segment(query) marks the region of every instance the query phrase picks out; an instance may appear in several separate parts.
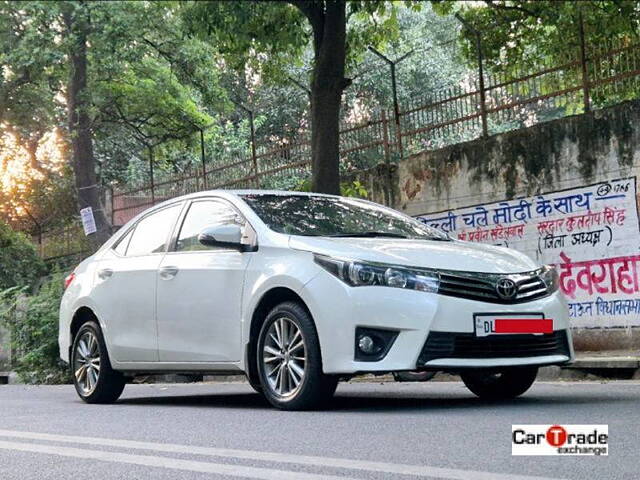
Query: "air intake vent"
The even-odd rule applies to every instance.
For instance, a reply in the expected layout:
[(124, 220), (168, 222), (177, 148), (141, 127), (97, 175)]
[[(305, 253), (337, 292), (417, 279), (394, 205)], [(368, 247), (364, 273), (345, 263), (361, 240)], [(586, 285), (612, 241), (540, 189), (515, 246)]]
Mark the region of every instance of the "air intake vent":
[(557, 354), (569, 356), (569, 346), (566, 331), (562, 330), (550, 334), (536, 335), (492, 335), (485, 337), (477, 337), (472, 333), (460, 333), (431, 331), (419, 357), (418, 366), (422, 366), (431, 360), (442, 358), (464, 358), (469, 359), (492, 358), (506, 358), (557, 355)]

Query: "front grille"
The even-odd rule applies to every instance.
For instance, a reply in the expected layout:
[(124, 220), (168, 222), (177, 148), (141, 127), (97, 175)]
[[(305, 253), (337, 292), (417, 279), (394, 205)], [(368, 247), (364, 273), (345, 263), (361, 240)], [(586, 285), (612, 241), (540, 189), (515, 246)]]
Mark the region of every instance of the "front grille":
[[(516, 274), (497, 274), (464, 272), (442, 271), (440, 275), (440, 284), (438, 293), (445, 295), (493, 303), (509, 304), (522, 303), (546, 296), (549, 292), (544, 282), (536, 272)], [(506, 299), (499, 296), (495, 287), (500, 279), (509, 279), (513, 281), (516, 287), (516, 294), (511, 298)]]
[(472, 333), (462, 333), (431, 331), (418, 359), (418, 366), (424, 365), (431, 360), (442, 358), (466, 358), (470, 359), (489, 358), (508, 358), (553, 355), (559, 354), (569, 356), (568, 338), (565, 329), (550, 334), (534, 335), (492, 335), (485, 337), (477, 337)]

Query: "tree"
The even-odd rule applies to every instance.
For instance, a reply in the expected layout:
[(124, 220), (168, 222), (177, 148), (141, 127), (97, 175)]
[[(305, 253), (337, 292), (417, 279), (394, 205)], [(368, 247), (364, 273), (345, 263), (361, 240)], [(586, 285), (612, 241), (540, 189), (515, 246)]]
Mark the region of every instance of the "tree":
[[(47, 130), (64, 125), (69, 140), (78, 209), (92, 206), (98, 231), (94, 237), (96, 246), (110, 236), (109, 224), (101, 204), (99, 168), (94, 151), (96, 140), (114, 142), (114, 137), (126, 131), (125, 139), (140, 142), (140, 133), (157, 140), (181, 139), (196, 132), (211, 120), (202, 110), (201, 101), (208, 100), (213, 108), (219, 106), (220, 91), (217, 86), (211, 48), (206, 44), (188, 39), (181, 43), (180, 17), (172, 16), (171, 4), (148, 2), (88, 2), (82, 1), (48, 2), (0, 2), (0, 66), (2, 70), (0, 77), (0, 123), (31, 150)], [(139, 144), (127, 149), (131, 159), (145, 145)], [(62, 113), (66, 108), (66, 122)], [(105, 149), (98, 145), (99, 153)]]
[(67, 143), (58, 128), (45, 133), (35, 145), (30, 142), (25, 142), (23, 137), (9, 125), (4, 128), (0, 125), (0, 221), (9, 224), (12, 228), (38, 236), (44, 229), (52, 226), (60, 219), (66, 219), (75, 210), (71, 185), (71, 177), (66, 160)]
[(38, 279), (47, 271), (45, 265), (38, 255), (36, 249), (31, 241), (24, 234), (14, 231), (7, 225), (0, 221), (0, 291), (14, 287), (33, 287)]
[[(588, 48), (597, 48), (618, 42), (622, 45), (637, 41), (640, 22), (640, 9), (637, 1), (617, 0), (580, 2), (537, 0), (508, 1), (502, 0), (486, 0), (482, 2), (456, 2), (447, 0), (434, 2), (434, 7), (439, 13), (448, 14), (457, 13), (482, 36), (482, 52), (487, 66), (514, 74), (530, 68), (540, 68), (542, 60), (555, 65), (566, 62), (572, 52), (578, 52), (580, 47), (580, 25), (581, 21)], [(462, 39), (468, 59), (475, 62), (475, 36), (469, 29), (462, 29)]]
[(110, 226), (100, 199), (100, 192), (96, 174), (96, 163), (93, 148), (93, 142), (91, 128), (91, 119), (89, 113), (90, 98), (87, 89), (87, 75), (88, 61), (87, 57), (88, 39), (90, 32), (90, 26), (87, 6), (83, 3), (77, 4), (66, 2), (61, 5), (62, 15), (66, 29), (64, 31), (69, 41), (69, 78), (67, 90), (68, 127), (71, 139), (72, 149), (72, 161), (77, 192), (77, 200), (79, 209), (91, 206), (94, 216), (97, 230), (94, 238), (99, 245), (105, 242), (111, 234)]
[(304, 13), (312, 27), (313, 33), (314, 63), (311, 88), (311, 134), (313, 190), (336, 194), (340, 194), (339, 163), (339, 142), (340, 108), (343, 90), (352, 82), (345, 77), (346, 41), (346, 2), (342, 0), (322, 2), (291, 2)]
[(339, 167), (339, 131), (342, 93), (352, 81), (344, 75), (349, 56), (354, 59), (369, 45), (379, 45), (384, 39), (397, 33), (396, 4), (378, 1), (314, 0), (290, 0), (276, 2), (200, 2), (185, 6), (185, 16), (195, 32), (214, 41), (231, 66), (243, 74), (249, 69), (266, 77), (283, 77), (283, 66), (300, 59), (309, 40), (314, 52), (312, 72), (310, 84), (312, 168), (312, 190), (319, 192), (340, 194)]

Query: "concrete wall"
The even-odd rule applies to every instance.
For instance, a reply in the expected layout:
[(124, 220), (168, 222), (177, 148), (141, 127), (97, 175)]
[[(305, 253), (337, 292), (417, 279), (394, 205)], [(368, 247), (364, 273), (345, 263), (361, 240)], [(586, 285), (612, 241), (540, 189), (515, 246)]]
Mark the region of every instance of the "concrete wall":
[[(563, 276), (563, 287), (569, 295), (577, 348), (592, 350), (616, 348), (640, 349), (640, 235), (638, 228), (638, 196), (636, 178), (640, 172), (640, 102), (635, 101), (587, 114), (565, 118), (523, 129), (415, 155), (401, 162), (391, 173), (393, 206), (449, 232), (452, 236), (469, 240), (503, 245), (522, 250), (546, 263), (555, 263)], [(374, 200), (383, 203), (386, 170), (381, 166), (357, 176), (371, 192)]]

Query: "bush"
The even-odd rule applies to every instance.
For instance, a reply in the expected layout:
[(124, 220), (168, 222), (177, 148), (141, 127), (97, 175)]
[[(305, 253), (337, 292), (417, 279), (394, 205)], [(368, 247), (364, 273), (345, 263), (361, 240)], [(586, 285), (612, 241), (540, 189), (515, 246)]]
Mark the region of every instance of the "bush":
[(13, 353), (14, 369), (25, 383), (44, 383), (48, 384), (69, 383), (71, 379), (68, 368), (59, 358), (58, 341), (58, 314), (60, 302), (63, 291), (63, 274), (57, 273), (52, 275), (42, 285), (35, 295), (26, 296), (26, 288), (12, 288), (0, 293), (0, 305), (5, 305), (0, 310), (0, 321), (8, 327), (11, 335), (11, 345)]
[(46, 270), (45, 264), (39, 256), (35, 247), (26, 235), (14, 231), (4, 223), (0, 222), (0, 291), (15, 286), (27, 286), (32, 287), (41, 276), (45, 274)]

